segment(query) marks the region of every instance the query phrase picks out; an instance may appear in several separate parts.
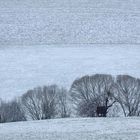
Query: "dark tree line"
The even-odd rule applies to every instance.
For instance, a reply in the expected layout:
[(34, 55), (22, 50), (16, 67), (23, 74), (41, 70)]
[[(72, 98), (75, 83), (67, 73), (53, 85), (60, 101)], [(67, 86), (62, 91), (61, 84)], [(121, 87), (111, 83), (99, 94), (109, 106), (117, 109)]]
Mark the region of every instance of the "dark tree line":
[(127, 75), (120, 75), (118, 76), (117, 76), (113, 90), (114, 94), (113, 96), (115, 100), (119, 103), (123, 111), (125, 116), (140, 116), (140, 79), (135, 78)]
[(26, 93), (21, 97), (21, 101), (22, 107), (24, 111), (27, 116), (28, 117), (34, 120), (49, 119), (57, 117), (69, 117), (70, 113), (69, 106), (68, 108), (67, 90), (63, 88), (58, 88), (58, 86), (54, 85), (49, 86), (39, 87), (32, 90), (27, 91), (27, 93)]
[(0, 121), (1, 123), (8, 122), (22, 121), (31, 120), (39, 120), (55, 118), (57, 117), (62, 118), (69, 117), (71, 112), (70, 111), (68, 97), (68, 92), (67, 90), (63, 88), (59, 88), (58, 86), (54, 85), (49, 85), (51, 86), (38, 87), (31, 90), (29, 90), (18, 99), (10, 102), (6, 102), (0, 101)]
[(9, 122), (21, 121), (32, 120), (39, 120), (57, 118), (63, 118), (68, 117), (72, 114), (71, 110), (74, 109), (76, 110), (76, 114), (85, 117), (96, 117), (101, 116), (105, 117), (110, 115), (113, 116), (117, 116), (117, 112), (116, 109), (123, 112), (124, 116), (140, 116), (140, 79), (132, 77), (128, 75), (119, 75), (115, 77), (111, 75), (101, 74), (96, 74), (89, 76), (84, 76), (75, 80), (72, 84), (69, 93), (65, 88), (61, 88), (56, 85), (54, 85), (39, 87), (29, 90), (24, 94), (17, 100), (15, 100), (8, 102), (4, 102), (0, 99), (0, 123)]
[(26, 121), (26, 118), (24, 113), (21, 108), (21, 105), (18, 101), (14, 100), (10, 102), (5, 103), (7, 102), (5, 102), (1, 101), (0, 106), (0, 123), (9, 122), (22, 121)]
[(82, 116), (93, 117), (97, 116), (97, 112), (96, 111), (99, 106), (103, 108), (104, 106), (105, 110), (105, 117), (107, 113), (109, 108), (115, 103), (113, 96), (112, 89), (114, 82), (114, 80), (112, 76), (110, 75), (105, 75), (95, 74), (97, 75), (89, 76), (85, 76), (81, 78), (74, 81), (72, 85), (70, 90), (72, 99), (74, 104), (77, 106), (77, 110), (79, 114), (80, 115)]
[(96, 75), (89, 76), (85, 76), (81, 78), (75, 80), (72, 85), (70, 91), (73, 103), (75, 104), (78, 114), (82, 116), (88, 116), (92, 117), (98, 115), (98, 110), (96, 109), (103, 107), (105, 108), (105, 112), (104, 116), (107, 116), (108, 112), (112, 106), (116, 105), (115, 104), (120, 106), (123, 111), (125, 117), (126, 116), (140, 116), (140, 79), (135, 78), (128, 75), (119, 75), (114, 78), (114, 77), (110, 75), (98, 74), (94, 74)]

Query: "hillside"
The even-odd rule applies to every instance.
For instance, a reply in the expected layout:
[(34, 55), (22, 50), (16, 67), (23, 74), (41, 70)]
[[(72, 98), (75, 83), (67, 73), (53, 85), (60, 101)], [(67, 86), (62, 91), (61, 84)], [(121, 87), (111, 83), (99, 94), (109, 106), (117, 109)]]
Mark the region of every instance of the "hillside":
[(1, 0), (0, 3), (0, 46), (7, 45), (30, 45), (63, 44), (140, 44), (140, 25), (139, 27), (140, 19), (140, 2), (137, 0), (134, 1), (130, 0), (103, 0), (105, 1), (97, 0), (76, 0), (63, 0), (58, 2), (58, 0), (12, 0)]
[(51, 120), (24, 122), (2, 124), (0, 124), (0, 140), (47, 140), (94, 140), (139, 140), (140, 138), (140, 118), (83, 118), (81, 119), (57, 119)]

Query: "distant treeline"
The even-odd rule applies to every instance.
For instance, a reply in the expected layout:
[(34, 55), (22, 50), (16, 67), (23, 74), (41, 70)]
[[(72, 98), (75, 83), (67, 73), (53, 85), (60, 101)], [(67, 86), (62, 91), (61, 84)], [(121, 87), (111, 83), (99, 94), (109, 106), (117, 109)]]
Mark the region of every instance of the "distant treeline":
[(120, 75), (113, 77), (112, 75), (100, 74), (97, 74), (89, 76), (87, 75), (77, 79), (73, 82), (69, 90), (63, 87), (60, 88), (56, 85), (51, 85), (40, 87), (35, 88), (31, 90), (29, 90), (19, 98), (13, 100), (9, 102), (5, 102), (0, 99), (0, 123), (9, 122), (21, 121), (32, 120), (39, 120), (57, 118), (64, 118), (73, 116), (90, 117), (95, 117), (102, 116), (106, 117), (110, 116), (114, 117), (121, 116), (140, 116), (140, 79), (127, 75)]

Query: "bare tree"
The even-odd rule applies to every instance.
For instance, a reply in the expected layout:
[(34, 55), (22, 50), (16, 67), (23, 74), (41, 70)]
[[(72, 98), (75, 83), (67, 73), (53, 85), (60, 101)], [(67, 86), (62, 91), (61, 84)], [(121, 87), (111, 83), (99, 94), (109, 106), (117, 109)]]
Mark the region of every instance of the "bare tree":
[(19, 103), (15, 100), (14, 101), (8, 102), (7, 103), (3, 102), (1, 103), (0, 110), (0, 122), (12, 122), (21, 121), (25, 121), (26, 119), (24, 112), (21, 110), (21, 107)]
[(38, 120), (41, 119), (42, 115), (41, 117), (41, 103), (39, 99), (40, 99), (40, 96), (38, 95), (41, 91), (41, 89), (39, 88), (35, 88), (37, 89), (26, 91), (28, 92), (21, 97), (22, 107), (27, 116), (34, 120)]
[(42, 97), (42, 110), (43, 114), (42, 119), (50, 119), (54, 117), (55, 117), (55, 116), (57, 113), (57, 108), (56, 110), (57, 106), (57, 97), (58, 87), (56, 85), (53, 85), (49, 86), (45, 86), (43, 89), (43, 93), (41, 97)]
[(120, 103), (121, 106), (123, 110), (125, 116), (139, 116), (140, 114), (140, 80), (135, 78), (128, 75), (118, 75), (116, 79), (116, 82), (114, 90), (115, 90), (114, 93), (114, 97), (117, 102)]
[(76, 79), (73, 83), (70, 90), (72, 99), (77, 108), (79, 114), (83, 116), (92, 116), (90, 117), (96, 116), (96, 111), (97, 107), (102, 106), (104, 106), (106, 110), (106, 112), (105, 116), (106, 116), (108, 108), (112, 106), (114, 102), (114, 101), (111, 100), (114, 99), (110, 97), (112, 97), (111, 89), (113, 84), (114, 84), (114, 80), (112, 76), (110, 75), (97, 74), (95, 75), (89, 76), (85, 76), (79, 79)]
[(58, 111), (61, 118), (71, 117), (70, 116), (71, 113), (69, 105), (69, 100), (68, 91), (66, 89), (62, 88), (58, 90), (60, 91), (57, 93), (58, 97)]
[(30, 90), (25, 94), (23, 95), (21, 99), (23, 106), (23, 108), (27, 115), (28, 116), (32, 119), (34, 120), (49, 119), (55, 116), (56, 112), (56, 107), (57, 91), (57, 87), (56, 85), (52, 85), (50, 86), (45, 86), (41, 88), (41, 87), (36, 88), (32, 90)]
[(2, 123), (2, 99), (0, 97), (0, 123)]
[(123, 112), (121, 107), (119, 103), (117, 102), (116, 102), (112, 105), (113, 106), (108, 109), (108, 114), (106, 114), (110, 117), (119, 117), (123, 116)]

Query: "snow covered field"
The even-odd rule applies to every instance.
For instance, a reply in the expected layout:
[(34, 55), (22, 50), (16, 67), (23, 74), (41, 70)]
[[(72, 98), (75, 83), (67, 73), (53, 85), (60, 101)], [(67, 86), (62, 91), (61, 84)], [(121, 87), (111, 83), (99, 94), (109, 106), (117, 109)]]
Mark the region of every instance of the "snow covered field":
[(133, 76), (140, 77), (140, 71), (139, 73), (140, 63), (140, 46), (128, 45), (112, 45), (114, 46), (106, 45), (59, 45), (50, 45), (48, 46), (39, 46), (17, 47), (6, 47), (0, 48), (0, 91), (1, 89), (0, 96), (4, 99), (10, 99), (16, 96), (19, 96), (24, 93), (29, 89), (39, 86), (56, 83), (57, 84), (69, 88), (74, 79), (81, 76), (89, 74), (102, 73), (106, 73), (115, 75), (120, 74), (129, 74)]
[[(0, 98), (7, 100), (20, 96), (28, 90), (38, 86), (41, 86), (49, 84), (56, 84), (69, 88), (75, 78), (88, 74), (103, 73), (116, 75), (121, 74), (128, 74), (140, 78), (140, 0), (84, 0), (4, 0), (0, 0)], [(72, 119), (59, 119), (39, 121), (35, 121), (11, 123), (0, 124), (0, 140), (140, 140), (140, 118), (74, 118)]]
[(51, 120), (24, 122), (12, 123), (0, 124), (0, 140), (139, 140), (140, 138), (140, 118), (84, 118), (80, 119), (57, 119)]

